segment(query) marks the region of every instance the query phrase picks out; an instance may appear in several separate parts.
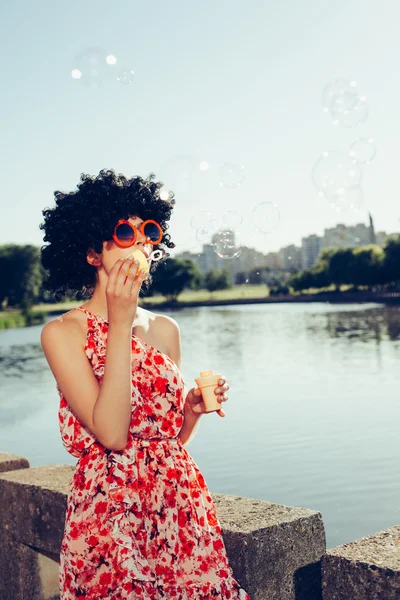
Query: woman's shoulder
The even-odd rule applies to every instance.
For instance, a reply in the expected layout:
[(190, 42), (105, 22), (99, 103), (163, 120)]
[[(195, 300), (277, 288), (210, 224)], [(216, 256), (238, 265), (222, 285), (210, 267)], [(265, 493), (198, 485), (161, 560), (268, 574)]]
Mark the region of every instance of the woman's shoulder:
[(57, 316), (46, 323), (43, 329), (56, 329), (66, 336), (72, 337), (84, 343), (85, 343), (87, 332), (87, 318), (86, 314), (78, 310), (72, 309), (64, 313)]
[(153, 331), (154, 333), (167, 334), (173, 331), (179, 330), (179, 326), (175, 319), (166, 315), (149, 310), (142, 307), (138, 307), (138, 326), (143, 328), (148, 331)]

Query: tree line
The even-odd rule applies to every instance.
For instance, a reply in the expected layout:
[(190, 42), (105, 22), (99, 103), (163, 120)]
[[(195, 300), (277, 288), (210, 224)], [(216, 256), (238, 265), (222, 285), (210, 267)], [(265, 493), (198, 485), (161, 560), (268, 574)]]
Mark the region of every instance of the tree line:
[[(46, 277), (46, 273), (40, 261), (40, 248), (33, 245), (23, 245), (10, 244), (0, 246), (0, 306), (2, 310), (9, 308), (18, 308), (24, 311), (34, 304), (49, 303), (57, 303), (55, 297), (43, 288), (42, 284)], [(168, 301), (174, 301), (184, 289), (205, 289), (211, 291), (233, 287), (229, 276), (226, 271), (211, 270), (203, 276), (194, 262), (189, 260), (170, 259), (158, 266), (152, 276), (153, 280), (150, 289), (144, 292), (143, 296), (151, 296), (157, 294), (163, 295)], [(64, 301), (73, 300), (82, 300), (82, 296), (79, 292), (73, 298), (66, 296)]]
[[(269, 287), (269, 294), (287, 294), (314, 288), (325, 288), (334, 285), (338, 291), (343, 283), (355, 288), (391, 289), (400, 287), (400, 234), (397, 238), (389, 240), (384, 247), (373, 244), (361, 247), (337, 248), (329, 248), (322, 250), (312, 268), (296, 272), (278, 272), (261, 266), (253, 269), (247, 273), (238, 273), (234, 284), (263, 284)], [(31, 305), (41, 303), (56, 303), (55, 297), (41, 287), (46, 275), (40, 260), (40, 248), (33, 245), (23, 245), (10, 244), (0, 246), (0, 305), (3, 310), (7, 308), (17, 308), (28, 311)], [(169, 301), (175, 301), (184, 289), (205, 289), (211, 292), (232, 287), (230, 276), (225, 270), (211, 270), (203, 276), (194, 261), (171, 258), (158, 266), (154, 273), (151, 288), (143, 293), (143, 296), (162, 295)], [(65, 300), (83, 300), (79, 293), (72, 298), (65, 297)]]

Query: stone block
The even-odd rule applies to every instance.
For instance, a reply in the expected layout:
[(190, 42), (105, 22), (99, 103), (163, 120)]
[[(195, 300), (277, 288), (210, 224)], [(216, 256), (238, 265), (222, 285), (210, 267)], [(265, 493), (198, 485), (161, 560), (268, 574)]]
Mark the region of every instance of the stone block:
[(292, 507), (244, 497), (212, 493), (212, 497), (216, 507), (230, 564), (238, 581), (254, 600), (321, 600), (321, 559), (326, 549), (326, 538), (321, 513), (310, 509)]
[(400, 600), (400, 525), (398, 525), (352, 542), (344, 544), (328, 550), (322, 560), (321, 568), (323, 600)]

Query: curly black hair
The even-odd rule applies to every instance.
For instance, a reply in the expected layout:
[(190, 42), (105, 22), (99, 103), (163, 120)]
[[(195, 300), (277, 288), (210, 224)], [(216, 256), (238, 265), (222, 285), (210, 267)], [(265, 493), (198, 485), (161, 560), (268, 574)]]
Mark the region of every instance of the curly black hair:
[[(174, 204), (174, 195), (171, 191), (167, 200), (160, 198), (160, 189), (164, 183), (154, 181), (155, 176), (152, 172), (146, 179), (139, 176), (128, 178), (121, 174), (116, 174), (113, 169), (102, 169), (96, 177), (82, 173), (76, 191), (65, 193), (58, 191), (54, 192), (56, 206), (52, 208), (45, 208), (42, 213), (45, 219), (38, 227), (45, 232), (44, 241), (50, 244), (41, 248), (41, 262), (46, 272), (47, 277), (43, 282), (43, 288), (53, 294), (57, 301), (79, 294), (84, 298), (92, 295), (96, 284), (97, 268), (86, 261), (88, 250), (92, 247), (97, 254), (103, 252), (103, 242), (111, 240), (115, 226), (119, 219), (127, 219), (136, 215), (144, 220), (148, 218), (156, 220), (161, 226), (163, 233), (163, 239), (154, 249), (175, 247), (167, 231)], [(154, 271), (159, 262), (165, 261), (170, 255), (165, 250), (165, 255), (160, 261), (152, 263), (150, 271)], [(151, 275), (144, 283), (147, 290), (151, 282)]]

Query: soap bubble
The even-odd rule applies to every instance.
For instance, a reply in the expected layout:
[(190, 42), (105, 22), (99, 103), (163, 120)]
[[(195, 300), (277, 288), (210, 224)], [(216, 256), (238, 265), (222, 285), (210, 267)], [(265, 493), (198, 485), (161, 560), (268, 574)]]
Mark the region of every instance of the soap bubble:
[(361, 124), (365, 122), (369, 114), (369, 110), (366, 96), (358, 96), (356, 102), (352, 108), (348, 109), (341, 106), (337, 99), (333, 99), (330, 109), (330, 113), (333, 118), (333, 124), (337, 126), (348, 127), (353, 127)]
[(76, 55), (74, 61), (74, 67), (71, 73), (71, 76), (85, 85), (90, 86), (100, 86), (105, 82), (111, 78), (113, 71), (113, 64), (107, 63), (110, 57), (101, 47), (92, 47), (90, 48), (86, 48)]
[(343, 115), (347, 115), (349, 111), (353, 110), (356, 106), (358, 102), (359, 98), (358, 93), (346, 92), (342, 93), (334, 96), (328, 108), (330, 113), (334, 118), (338, 118)]
[(253, 210), (253, 220), (258, 231), (265, 233), (270, 233), (276, 230), (278, 226), (280, 219), (280, 212), (278, 206), (274, 203), (265, 201), (257, 205)]
[(127, 69), (129, 70), (122, 70), (117, 74), (116, 79), (119, 83), (123, 84), (128, 85), (133, 82), (134, 78), (134, 72), (135, 71)]
[(312, 170), (312, 179), (314, 184), (318, 191), (328, 198), (334, 197), (337, 193), (342, 194), (342, 190), (350, 186), (355, 186), (359, 185), (362, 179), (362, 170), (360, 166), (354, 163), (348, 153), (340, 150), (324, 151), (317, 160)]
[(199, 212), (192, 216), (190, 222), (191, 227), (197, 230), (202, 228), (206, 226), (212, 219), (212, 215), (210, 212), (206, 211), (199, 211)]
[(377, 153), (377, 149), (373, 138), (365, 139), (367, 138), (362, 138), (355, 141), (351, 144), (349, 153), (351, 158), (352, 158), (353, 162), (360, 164), (365, 164), (371, 162)]
[(231, 189), (239, 186), (243, 182), (245, 177), (244, 172), (244, 166), (231, 163), (226, 163), (219, 169), (219, 173), (220, 185), (226, 188)]
[(353, 186), (350, 186), (346, 188), (342, 188), (336, 191), (336, 193), (327, 198), (331, 207), (336, 209), (341, 212), (347, 212), (348, 210), (355, 211), (360, 210), (363, 205), (364, 201), (364, 195), (361, 186), (357, 185)]
[(239, 246), (239, 237), (237, 233), (232, 230), (228, 229), (221, 230), (213, 236), (212, 243), (214, 251), (220, 258), (227, 259), (231, 259), (239, 257), (241, 253), (241, 249)]
[(231, 228), (234, 229), (238, 227), (242, 224), (243, 218), (241, 214), (237, 211), (231, 210), (226, 212), (223, 216), (223, 224), (224, 228), (229, 229)]
[(358, 88), (357, 82), (341, 78), (332, 80), (324, 89), (322, 93), (322, 102), (325, 112), (329, 112), (333, 119), (333, 124), (337, 126), (346, 127), (353, 127), (362, 123), (367, 119), (369, 112), (366, 96), (360, 94)]
[(331, 105), (333, 99), (339, 97), (348, 96), (347, 102), (351, 101), (351, 97), (354, 101), (353, 94), (354, 96), (355, 92), (357, 97), (357, 82), (341, 78), (343, 79), (332, 79), (324, 89), (322, 93), (322, 104), (325, 110), (327, 111)]
[(201, 242), (211, 242), (211, 236), (217, 231), (218, 227), (218, 222), (214, 219), (210, 219), (206, 224), (196, 229), (196, 239)]

